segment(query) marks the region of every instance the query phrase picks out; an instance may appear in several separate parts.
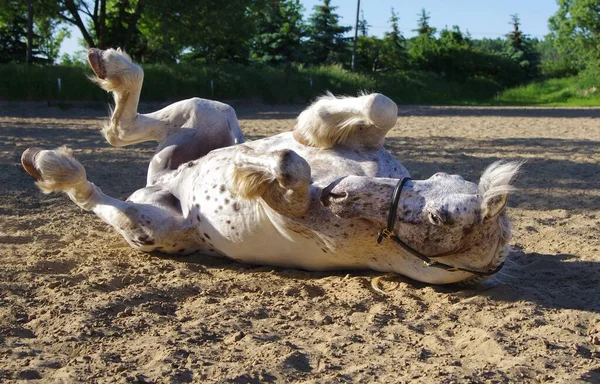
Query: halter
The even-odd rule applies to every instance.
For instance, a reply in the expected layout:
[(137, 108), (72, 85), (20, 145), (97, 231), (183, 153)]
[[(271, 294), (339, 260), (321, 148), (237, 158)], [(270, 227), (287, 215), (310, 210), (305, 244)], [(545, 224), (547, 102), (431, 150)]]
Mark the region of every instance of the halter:
[(394, 231), (394, 227), (397, 209), (402, 190), (407, 181), (413, 180), (411, 178), (405, 177), (398, 182), (393, 194), (391, 207), (388, 216), (387, 227), (381, 230), (378, 234), (377, 243), (380, 244), (384, 238), (390, 238), (394, 243), (407, 252), (423, 261), (426, 266), (442, 269), (449, 272), (467, 272), (482, 277), (492, 276), (502, 269), (504, 262), (500, 263), (496, 268), (490, 271), (478, 271), (454, 266), (433, 260), (430, 258), (417, 251), (401, 240)]

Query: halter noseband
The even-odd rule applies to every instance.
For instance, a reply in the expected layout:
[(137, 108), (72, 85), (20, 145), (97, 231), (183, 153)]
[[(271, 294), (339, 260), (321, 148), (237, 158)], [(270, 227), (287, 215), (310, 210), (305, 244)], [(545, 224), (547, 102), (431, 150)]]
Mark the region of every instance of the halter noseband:
[(417, 251), (401, 240), (394, 231), (394, 227), (397, 209), (402, 190), (407, 181), (413, 180), (411, 178), (405, 177), (398, 182), (393, 194), (391, 207), (388, 216), (387, 227), (381, 230), (378, 234), (377, 243), (380, 244), (384, 238), (389, 238), (401, 248), (416, 257), (423, 261), (426, 266), (442, 269), (449, 272), (456, 272), (458, 271), (471, 273), (483, 277), (492, 276), (502, 269), (504, 262), (500, 263), (496, 268), (490, 271), (480, 271), (457, 267), (436, 261), (428, 257)]

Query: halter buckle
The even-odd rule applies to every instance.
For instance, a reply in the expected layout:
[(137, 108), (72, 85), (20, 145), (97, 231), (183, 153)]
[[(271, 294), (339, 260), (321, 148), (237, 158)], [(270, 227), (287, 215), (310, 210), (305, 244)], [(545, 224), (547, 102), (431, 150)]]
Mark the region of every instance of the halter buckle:
[(391, 231), (386, 228), (385, 228), (380, 231), (379, 230), (377, 241), (378, 244), (382, 244), (381, 243), (384, 238), (387, 238), (395, 235), (393, 231)]

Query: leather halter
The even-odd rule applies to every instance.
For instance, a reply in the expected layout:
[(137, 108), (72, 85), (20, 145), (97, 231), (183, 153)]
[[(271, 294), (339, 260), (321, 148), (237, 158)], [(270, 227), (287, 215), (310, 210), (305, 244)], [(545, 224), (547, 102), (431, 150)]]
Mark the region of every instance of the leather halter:
[(396, 218), (396, 213), (402, 190), (407, 181), (413, 180), (411, 178), (405, 177), (398, 182), (393, 194), (391, 207), (388, 216), (387, 227), (381, 230), (378, 234), (377, 243), (380, 244), (384, 238), (389, 238), (402, 249), (423, 261), (426, 266), (442, 269), (449, 272), (456, 272), (458, 271), (471, 273), (483, 277), (492, 276), (502, 269), (504, 262), (500, 264), (494, 269), (490, 271), (480, 271), (457, 267), (433, 260), (430, 258), (417, 251), (401, 240), (394, 231), (394, 226)]

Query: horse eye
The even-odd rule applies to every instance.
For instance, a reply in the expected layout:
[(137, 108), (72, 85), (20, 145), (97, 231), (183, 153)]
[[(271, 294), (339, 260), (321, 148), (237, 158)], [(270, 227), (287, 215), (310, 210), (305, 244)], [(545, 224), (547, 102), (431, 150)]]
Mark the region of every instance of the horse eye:
[(433, 225), (440, 226), (444, 224), (444, 222), (441, 217), (434, 213), (430, 212), (428, 214), (428, 218), (429, 220)]

